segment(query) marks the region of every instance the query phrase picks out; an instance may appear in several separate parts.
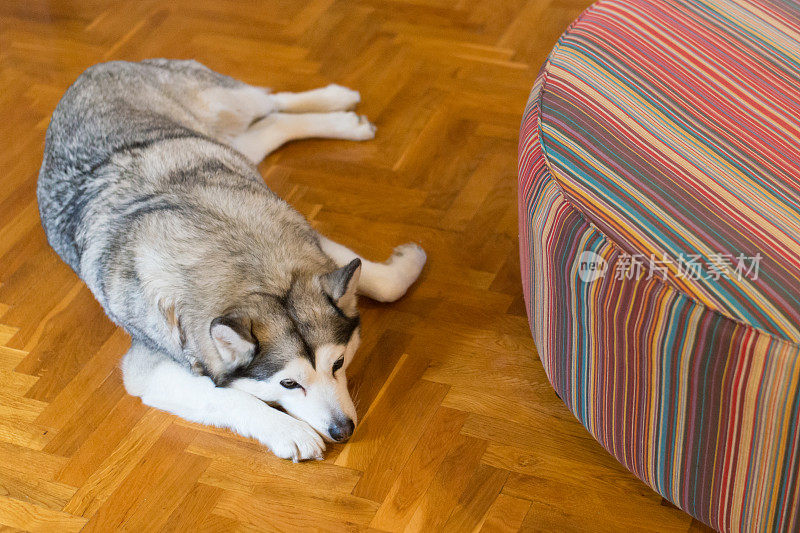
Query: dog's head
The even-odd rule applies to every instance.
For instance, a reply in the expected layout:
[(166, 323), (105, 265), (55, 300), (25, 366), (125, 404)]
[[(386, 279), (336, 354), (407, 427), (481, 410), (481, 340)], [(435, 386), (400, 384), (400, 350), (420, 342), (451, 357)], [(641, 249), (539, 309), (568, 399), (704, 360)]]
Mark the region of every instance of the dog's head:
[(347, 386), (346, 371), (360, 342), (360, 322), (356, 302), (356, 291), (361, 265), (357, 259), (347, 265), (325, 275), (297, 275), (286, 295), (256, 294), (239, 307), (213, 320), (209, 332), (216, 349), (232, 370), (225, 376), (224, 385), (248, 392), (266, 402), (280, 407), (294, 417), (305, 421), (329, 441), (345, 441), (352, 435), (356, 421), (356, 411)]

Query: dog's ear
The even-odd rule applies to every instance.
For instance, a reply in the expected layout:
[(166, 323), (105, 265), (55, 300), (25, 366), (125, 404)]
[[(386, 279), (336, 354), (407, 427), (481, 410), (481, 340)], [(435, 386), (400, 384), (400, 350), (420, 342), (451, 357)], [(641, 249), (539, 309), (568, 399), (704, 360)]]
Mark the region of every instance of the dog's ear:
[(256, 340), (252, 334), (250, 320), (234, 314), (227, 314), (212, 320), (209, 332), (226, 370), (230, 371), (250, 363), (256, 350)]
[(335, 301), (338, 305), (343, 306), (355, 305), (356, 297), (356, 291), (361, 270), (361, 259), (355, 258), (348, 264), (321, 277), (323, 288), (330, 298)]

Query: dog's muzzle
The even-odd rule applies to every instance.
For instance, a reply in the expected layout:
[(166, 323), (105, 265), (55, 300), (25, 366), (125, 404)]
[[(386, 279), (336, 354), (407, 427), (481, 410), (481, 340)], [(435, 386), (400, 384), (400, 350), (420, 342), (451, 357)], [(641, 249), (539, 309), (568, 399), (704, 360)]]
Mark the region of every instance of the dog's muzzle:
[(335, 420), (328, 428), (328, 432), (331, 438), (332, 439), (337, 442), (343, 442), (350, 438), (354, 430), (355, 426), (353, 420), (349, 418), (339, 419)]

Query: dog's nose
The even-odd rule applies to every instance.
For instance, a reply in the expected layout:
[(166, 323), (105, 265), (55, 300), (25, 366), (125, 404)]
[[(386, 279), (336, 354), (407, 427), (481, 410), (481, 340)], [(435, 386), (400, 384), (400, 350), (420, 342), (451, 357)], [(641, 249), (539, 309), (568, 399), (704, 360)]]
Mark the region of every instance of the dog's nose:
[(355, 425), (352, 419), (348, 418), (342, 421), (337, 421), (330, 425), (328, 429), (329, 436), (335, 441), (340, 442), (346, 441), (353, 433)]

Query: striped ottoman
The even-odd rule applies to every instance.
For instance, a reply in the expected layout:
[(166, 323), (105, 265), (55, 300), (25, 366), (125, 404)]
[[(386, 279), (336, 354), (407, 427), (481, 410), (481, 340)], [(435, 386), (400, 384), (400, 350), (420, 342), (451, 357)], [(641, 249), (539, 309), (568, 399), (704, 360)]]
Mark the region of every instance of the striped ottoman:
[(792, 0), (601, 0), (583, 14), (560, 39), (537, 79), (523, 118), (520, 141), (519, 198), (521, 269), (530, 324), (542, 364), (554, 388), (573, 413), (612, 455), (660, 494), (704, 522), (723, 531), (800, 531), (800, 433), (798, 429), (800, 370), (800, 2)]

